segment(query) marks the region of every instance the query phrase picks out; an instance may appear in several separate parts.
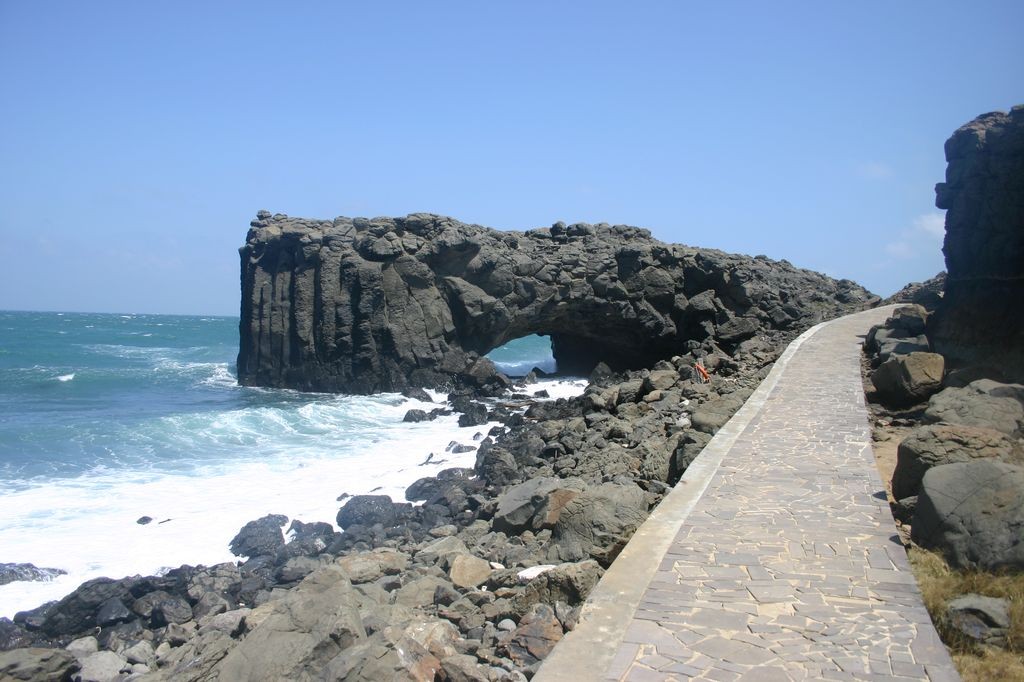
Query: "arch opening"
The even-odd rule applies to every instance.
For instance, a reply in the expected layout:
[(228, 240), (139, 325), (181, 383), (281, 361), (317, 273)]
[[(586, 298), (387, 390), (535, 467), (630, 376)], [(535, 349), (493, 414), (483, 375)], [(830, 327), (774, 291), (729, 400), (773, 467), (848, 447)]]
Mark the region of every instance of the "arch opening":
[(553, 352), (552, 340), (550, 336), (538, 334), (530, 334), (509, 341), (504, 344), (493, 349), (487, 353), (486, 357), (492, 361), (500, 371), (511, 377), (517, 377), (525, 375), (535, 368), (539, 369), (548, 374), (557, 373), (559, 367)]

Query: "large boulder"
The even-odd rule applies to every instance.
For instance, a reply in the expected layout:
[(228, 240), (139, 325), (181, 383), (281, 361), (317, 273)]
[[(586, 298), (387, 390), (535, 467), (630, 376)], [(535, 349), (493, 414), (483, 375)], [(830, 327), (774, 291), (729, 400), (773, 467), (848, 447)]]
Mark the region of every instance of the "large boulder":
[(896, 407), (913, 405), (926, 399), (941, 388), (944, 370), (944, 360), (942, 356), (934, 353), (915, 352), (908, 355), (892, 355), (875, 370), (871, 378), (879, 399), (885, 404)]
[(912, 539), (922, 546), (941, 550), (952, 565), (959, 568), (980, 568), (988, 570), (1009, 569), (1024, 570), (1024, 468), (992, 460), (976, 460), (933, 467), (924, 475), (912, 523)]
[(1024, 179), (1024, 107), (1016, 106), (1008, 113), (996, 112), (985, 114), (959, 128), (944, 145), (947, 165), (946, 182), (936, 185), (936, 206), (946, 210), (946, 231), (943, 249), (948, 274), (942, 303), (929, 321), (929, 334), (937, 350), (953, 364), (995, 365), (1011, 381), (1024, 382), (1024, 297)]
[(696, 430), (712, 435), (728, 422), (736, 411), (741, 407), (750, 393), (749, 390), (739, 391), (715, 398), (699, 406), (693, 413), (691, 417), (691, 423)]
[(578, 479), (563, 479), (555, 477), (538, 477), (510, 487), (497, 499), (497, 506), (491, 523), (495, 530), (511, 534), (516, 534), (534, 527), (534, 517), (543, 508), (547, 508), (548, 514), (559, 513), (570, 500), (586, 487), (585, 483)]
[(366, 636), (360, 617), (358, 597), (342, 568), (333, 564), (315, 572), (281, 597), (260, 607), (256, 626), (215, 667), (220, 680), (283, 680), (316, 679), (334, 657)]
[(407, 503), (394, 503), (388, 495), (358, 495), (350, 498), (347, 502), (339, 511), (337, 517), (337, 523), (341, 528), (346, 529), (354, 525), (371, 526), (379, 523), (387, 528), (396, 525), (411, 512), (412, 506)]
[(230, 551), (237, 556), (250, 557), (274, 554), (286, 544), (282, 528), (288, 522), (288, 517), (280, 514), (271, 514), (256, 520), (248, 522), (230, 542)]
[(409, 561), (408, 555), (390, 548), (378, 548), (370, 551), (353, 553), (340, 557), (336, 563), (342, 568), (353, 583), (362, 583), (374, 581), (386, 575), (395, 575), (405, 569)]
[(604, 566), (608, 566), (619, 553), (633, 533), (646, 518), (648, 513), (648, 506), (645, 492), (633, 484), (604, 483), (584, 491), (566, 505), (552, 531), (551, 541), (547, 550), (548, 559), (561, 562), (572, 562), (593, 558)]
[(1024, 386), (1017, 384), (1001, 384), (987, 379), (975, 380), (963, 388), (948, 387), (931, 397), (922, 419), (927, 423), (937, 423), (941, 422), (992, 429), (1014, 436), (1019, 436), (1024, 426)]
[(998, 431), (969, 426), (941, 424), (921, 427), (915, 430), (898, 445), (897, 461), (892, 480), (893, 497), (898, 500), (918, 494), (922, 478), (931, 467), (958, 462), (965, 462), (981, 459), (991, 459), (1024, 466), (1024, 449), (1019, 442)]
[(47, 635), (54, 637), (78, 634), (94, 628), (98, 625), (97, 618), (100, 609), (109, 599), (117, 598), (132, 602), (130, 589), (134, 583), (133, 579), (113, 580), (106, 578), (96, 578), (82, 584), (74, 591), (46, 610), (40, 629)]
[(0, 679), (16, 681), (37, 682), (66, 682), (81, 667), (76, 658), (69, 652), (61, 649), (45, 648), (26, 648), (0, 652)]

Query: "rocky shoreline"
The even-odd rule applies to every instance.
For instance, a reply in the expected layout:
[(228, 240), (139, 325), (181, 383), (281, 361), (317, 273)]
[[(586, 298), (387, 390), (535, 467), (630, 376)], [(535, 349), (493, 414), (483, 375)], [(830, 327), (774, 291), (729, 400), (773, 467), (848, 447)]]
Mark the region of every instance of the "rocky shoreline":
[[(528, 679), (564, 633), (574, 626), (581, 603), (630, 537), (720, 426), (742, 405), (797, 329), (752, 337), (730, 354), (710, 339), (649, 369), (618, 372), (599, 364), (582, 396), (524, 405), (527, 385), (512, 386), (499, 401), (465, 389), (454, 392), (439, 410), (459, 409), (467, 428), (494, 420), (503, 422), (481, 440), (474, 469), (450, 469), (410, 485), (404, 503), (373, 495), (348, 498), (336, 518), (341, 534), (330, 523), (290, 523), (285, 542), (286, 517), (271, 515), (245, 525), (230, 546), (244, 561), (208, 567), (181, 566), (162, 576), (91, 580), (63, 600), (0, 622), (0, 669), (17, 679), (148, 680), (253, 679), (315, 679), (505, 680)], [(698, 364), (709, 372), (709, 382), (701, 377)]]

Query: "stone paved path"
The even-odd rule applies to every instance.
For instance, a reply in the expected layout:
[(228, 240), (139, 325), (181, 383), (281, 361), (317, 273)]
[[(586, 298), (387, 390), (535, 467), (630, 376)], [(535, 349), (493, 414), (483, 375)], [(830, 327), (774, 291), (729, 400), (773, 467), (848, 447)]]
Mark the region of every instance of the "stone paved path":
[(734, 433), (720, 432), (723, 442), (701, 454), (703, 470), (690, 471), (666, 502), (680, 490), (680, 499), (665, 505), (674, 536), (665, 548), (640, 531), (596, 589), (577, 629), (556, 647), (535, 680), (661, 680), (690, 679), (762, 681), (820, 679), (853, 680), (955, 680), (959, 678), (925, 611), (892, 519), (874, 462), (860, 376), (858, 337), (892, 310), (883, 308), (829, 322), (801, 337), (735, 420)]

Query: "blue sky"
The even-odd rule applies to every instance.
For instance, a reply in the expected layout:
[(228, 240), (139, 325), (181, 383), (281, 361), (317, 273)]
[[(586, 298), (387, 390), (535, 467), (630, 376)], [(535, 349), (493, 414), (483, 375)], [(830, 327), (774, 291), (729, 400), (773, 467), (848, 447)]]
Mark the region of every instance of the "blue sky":
[(238, 314), (238, 249), (258, 208), (307, 217), (400, 215), (425, 210), (503, 229), (526, 229), (563, 221), (627, 223), (647, 227), (661, 240), (780, 258), (839, 277), (853, 278), (881, 295), (941, 270), (941, 212), (934, 208), (933, 184), (944, 179), (943, 143), (955, 128), (981, 113), (1024, 103), (1024, 2), (614, 2), (264, 3), (0, 2), (0, 309)]

